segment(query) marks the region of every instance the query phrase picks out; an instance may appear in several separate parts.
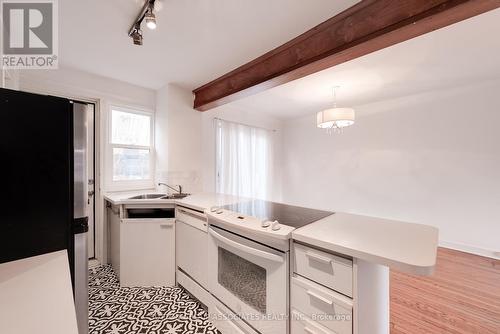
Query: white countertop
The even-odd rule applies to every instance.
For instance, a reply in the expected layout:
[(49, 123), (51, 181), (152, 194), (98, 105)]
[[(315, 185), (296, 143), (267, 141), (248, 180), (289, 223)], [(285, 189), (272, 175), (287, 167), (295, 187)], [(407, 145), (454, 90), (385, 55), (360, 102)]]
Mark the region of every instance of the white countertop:
[[(428, 275), (432, 273), (435, 265), (438, 242), (438, 230), (433, 227), (424, 225), (407, 223), (365, 216), (342, 213), (335, 214), (296, 230), (292, 234), (292, 239), (328, 250), (390, 267), (411, 274)], [(212, 193), (199, 193), (177, 200), (162, 200), (158, 199), (136, 200), (127, 200), (132, 196), (148, 193), (160, 193), (153, 189), (129, 192), (113, 192), (104, 194), (104, 198), (115, 204), (158, 204), (173, 203), (200, 211), (208, 210), (214, 206), (222, 206), (250, 199), (228, 195)]]
[(238, 202), (244, 200), (248, 200), (248, 198), (243, 198), (230, 195), (221, 194), (213, 193), (197, 193), (199, 194), (194, 194), (184, 198), (185, 199), (176, 200), (177, 204), (191, 208), (200, 211), (204, 211), (209, 209), (214, 206), (222, 206)]
[(165, 194), (165, 192), (161, 192), (154, 189), (148, 189), (144, 190), (131, 191), (119, 192), (107, 192), (103, 194), (103, 198), (115, 205), (128, 204), (156, 204), (175, 203), (175, 199), (150, 199), (134, 200), (130, 200), (129, 198), (137, 195), (148, 194)]
[(431, 275), (435, 266), (438, 241), (438, 229), (425, 225), (407, 223), (371, 217), (342, 213), (335, 214), (296, 230), (292, 234), (293, 239), (311, 245), (371, 262), (387, 266), (410, 274), (423, 275)]
[(203, 211), (214, 206), (221, 206), (237, 202), (243, 199), (238, 197), (229, 195), (212, 193), (199, 193), (190, 195), (182, 199), (154, 199), (130, 200), (129, 198), (137, 195), (146, 194), (165, 194), (162, 192), (153, 189), (144, 190), (121, 192), (107, 192), (103, 194), (104, 199), (115, 205), (128, 204), (157, 204), (174, 203), (194, 209), (199, 211)]
[(2, 333), (23, 334), (43, 333), (58, 334), (78, 334), (77, 323), (71, 283), (67, 252), (65, 250), (0, 264), (0, 321)]

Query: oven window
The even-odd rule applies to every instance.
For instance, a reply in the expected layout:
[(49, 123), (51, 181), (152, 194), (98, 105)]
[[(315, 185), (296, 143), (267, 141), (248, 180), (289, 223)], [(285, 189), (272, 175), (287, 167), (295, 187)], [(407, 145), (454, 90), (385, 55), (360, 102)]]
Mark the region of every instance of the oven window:
[(231, 292), (242, 301), (264, 314), (266, 313), (266, 270), (263, 268), (234, 254), (227, 250), (219, 247), (218, 250), (218, 283)]

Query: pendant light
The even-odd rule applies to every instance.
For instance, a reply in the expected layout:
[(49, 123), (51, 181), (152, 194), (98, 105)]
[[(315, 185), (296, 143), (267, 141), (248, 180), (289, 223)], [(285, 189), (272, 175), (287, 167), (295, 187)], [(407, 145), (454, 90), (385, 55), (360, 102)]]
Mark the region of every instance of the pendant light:
[(337, 107), (337, 89), (341, 87), (337, 86), (333, 87), (333, 92), (334, 102), (333, 107), (319, 112), (317, 114), (317, 128), (328, 129), (329, 131), (342, 132), (343, 128), (354, 124), (355, 118), (355, 113), (354, 109), (350, 108), (341, 108)]

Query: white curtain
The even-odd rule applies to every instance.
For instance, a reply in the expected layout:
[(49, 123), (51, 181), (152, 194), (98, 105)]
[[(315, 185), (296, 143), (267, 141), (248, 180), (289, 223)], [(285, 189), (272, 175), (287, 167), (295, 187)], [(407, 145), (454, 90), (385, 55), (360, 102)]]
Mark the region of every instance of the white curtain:
[(247, 197), (262, 199), (270, 199), (273, 169), (273, 131), (249, 126), (237, 123), (215, 119), (216, 135), (216, 189), (218, 193), (222, 193)]

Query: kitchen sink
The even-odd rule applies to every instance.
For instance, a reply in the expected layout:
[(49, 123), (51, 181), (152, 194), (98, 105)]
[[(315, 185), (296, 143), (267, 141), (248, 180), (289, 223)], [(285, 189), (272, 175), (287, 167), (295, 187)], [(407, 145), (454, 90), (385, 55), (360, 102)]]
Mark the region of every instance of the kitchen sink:
[(190, 195), (191, 194), (185, 193), (175, 193), (170, 195), (169, 195), (159, 198), (162, 199), (181, 199), (186, 197)]
[(187, 193), (175, 193), (170, 195), (164, 194), (146, 194), (138, 195), (131, 197), (127, 198), (130, 200), (134, 200), (153, 199), (181, 199), (189, 195), (191, 195)]
[(156, 199), (164, 197), (166, 197), (166, 194), (141, 194), (143, 195), (139, 195), (128, 198), (129, 199)]

